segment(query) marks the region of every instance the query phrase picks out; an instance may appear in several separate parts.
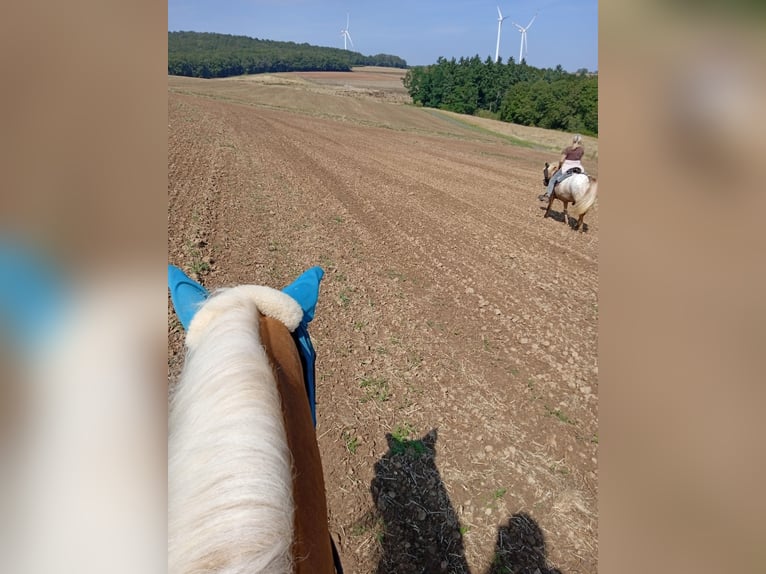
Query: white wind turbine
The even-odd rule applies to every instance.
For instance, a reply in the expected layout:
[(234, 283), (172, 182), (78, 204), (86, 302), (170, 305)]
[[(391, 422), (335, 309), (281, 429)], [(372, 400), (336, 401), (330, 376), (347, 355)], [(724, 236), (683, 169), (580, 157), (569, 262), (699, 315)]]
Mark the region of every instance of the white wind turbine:
[(523, 55), (526, 51), (527, 45), (527, 31), (531, 26), (535, 19), (537, 15), (536, 13), (535, 15), (526, 27), (522, 27), (514, 22), (513, 23), (519, 30), (521, 34), (521, 38), (520, 51), (518, 63), (521, 63)]
[(347, 14), (347, 23), (345, 28), (341, 30), (341, 36), (343, 37), (344, 41), (344, 50), (347, 50), (347, 41), (350, 42), (352, 47), (353, 47), (353, 42), (350, 35), (348, 28), (349, 28), (349, 14)]
[(501, 32), (502, 22), (508, 17), (503, 17), (499, 6), (497, 6), (498, 16), (498, 25), (497, 42), (496, 47), (495, 62), (499, 61), (499, 50), (500, 44)]

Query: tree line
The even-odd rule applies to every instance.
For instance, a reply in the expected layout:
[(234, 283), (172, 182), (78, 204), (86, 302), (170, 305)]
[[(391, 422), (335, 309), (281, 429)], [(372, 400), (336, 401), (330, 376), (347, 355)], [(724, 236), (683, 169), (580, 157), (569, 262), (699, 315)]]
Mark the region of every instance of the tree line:
[(306, 43), (283, 42), (216, 33), (184, 32), (168, 32), (168, 74), (206, 78), (216, 78), (248, 74), (295, 71), (350, 71), (352, 66), (375, 66), (407, 68), (406, 61), (394, 55), (382, 54), (367, 56), (357, 52), (335, 48), (314, 46)]
[(582, 69), (570, 74), (560, 67), (543, 69), (530, 66), (523, 60), (519, 65), (510, 58), (507, 63), (495, 62), (489, 57), (483, 62), (478, 55), (472, 58), (448, 59), (440, 57), (434, 65), (412, 67), (402, 80), (415, 104), (461, 113), (487, 115), (505, 121), (519, 124), (593, 135), (598, 135), (598, 76)]

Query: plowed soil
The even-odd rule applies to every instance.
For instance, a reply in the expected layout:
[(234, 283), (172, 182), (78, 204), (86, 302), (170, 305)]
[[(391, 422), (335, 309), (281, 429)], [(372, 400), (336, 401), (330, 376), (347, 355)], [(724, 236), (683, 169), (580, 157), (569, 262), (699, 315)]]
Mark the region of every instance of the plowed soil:
[[(542, 190), (542, 163), (555, 161), (571, 135), (425, 109), (408, 104), (398, 71), (367, 69), (342, 75), (286, 74), (214, 80), (169, 77), (168, 192), (169, 261), (194, 274), (207, 288), (246, 283), (283, 287), (309, 266), (320, 265), (325, 271), (317, 313), (310, 330), (317, 353), (317, 432), (324, 468), (331, 529), (347, 573), (398, 572), (595, 572), (597, 568), (598, 401), (597, 360), (598, 280), (598, 204), (586, 216), (587, 232), (579, 234), (562, 221), (560, 202), (547, 220), (536, 197)], [(175, 383), (182, 363), (182, 329), (169, 306), (169, 384)], [(597, 140), (586, 138), (585, 168), (597, 176)]]

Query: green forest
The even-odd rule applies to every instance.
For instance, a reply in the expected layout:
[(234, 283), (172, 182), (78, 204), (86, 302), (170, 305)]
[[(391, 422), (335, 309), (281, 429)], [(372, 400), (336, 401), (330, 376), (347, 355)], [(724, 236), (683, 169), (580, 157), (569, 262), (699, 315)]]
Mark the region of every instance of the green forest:
[(406, 61), (394, 55), (382, 54), (366, 56), (354, 51), (287, 42), (264, 40), (242, 36), (213, 33), (187, 32), (168, 32), (168, 74), (206, 78), (216, 78), (248, 74), (295, 71), (350, 71), (352, 66), (375, 66), (407, 68)]
[[(573, 73), (566, 72), (560, 67), (543, 69), (530, 66), (524, 61), (517, 64), (511, 57), (506, 63), (493, 61), (489, 56), (484, 62), (478, 56), (449, 60), (440, 56), (435, 64), (409, 68), (404, 79), (404, 84), (415, 104), (467, 114), (480, 115), (518, 124), (594, 135), (598, 135), (598, 76), (583, 69)], [(168, 32), (168, 74), (206, 78), (217, 78), (247, 74), (295, 71), (350, 71), (353, 66), (376, 66), (408, 68), (406, 61), (397, 56), (386, 54), (367, 56), (348, 50), (214, 33), (186, 32)]]
[(483, 62), (477, 55), (472, 58), (448, 59), (440, 57), (434, 65), (413, 67), (405, 75), (404, 84), (416, 105), (443, 109), (460, 113), (490, 117), (518, 124), (580, 133), (594, 136), (598, 134), (598, 76), (583, 69), (570, 74), (558, 66), (554, 69), (542, 69), (529, 66), (523, 61), (517, 65), (511, 57), (507, 63), (493, 62), (489, 57)]

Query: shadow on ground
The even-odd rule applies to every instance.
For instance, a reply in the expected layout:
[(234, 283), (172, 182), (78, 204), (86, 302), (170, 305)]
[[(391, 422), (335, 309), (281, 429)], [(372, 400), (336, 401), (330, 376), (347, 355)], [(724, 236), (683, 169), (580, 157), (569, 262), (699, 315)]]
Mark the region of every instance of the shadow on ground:
[(548, 566), (544, 535), (535, 521), (525, 513), (516, 513), (509, 519), (508, 524), (499, 528), (497, 538), (493, 564), (486, 574), (561, 574), (560, 570)]
[[(561, 223), (565, 223), (564, 215), (563, 211), (556, 211), (553, 209), (551, 209), (547, 217), (555, 220)], [(568, 219), (568, 224), (571, 229), (576, 230), (577, 228), (577, 218), (569, 214)], [(583, 221), (583, 232), (588, 232), (588, 224)], [(547, 204), (546, 206), (541, 206), (541, 210), (543, 211), (547, 208)]]
[(390, 434), (386, 435), (389, 451), (375, 464), (375, 476), (371, 484), (371, 495), (376, 508), (383, 522), (382, 553), (377, 570), (378, 574), (400, 573), (407, 574), (434, 572), (467, 573), (468, 569), (459, 522), (435, 463), (437, 432), (435, 428), (420, 439), (412, 440)]
[[(417, 440), (402, 437), (408, 433), (387, 434), (388, 451), (375, 465), (375, 475), (371, 484), (371, 494), (382, 529), (379, 539), (381, 551), (377, 574), (469, 573), (460, 523), (435, 463), (438, 432), (435, 428)], [(547, 565), (544, 535), (534, 520), (526, 514), (515, 514), (498, 531), (493, 563), (486, 574), (562, 574), (558, 570)]]

